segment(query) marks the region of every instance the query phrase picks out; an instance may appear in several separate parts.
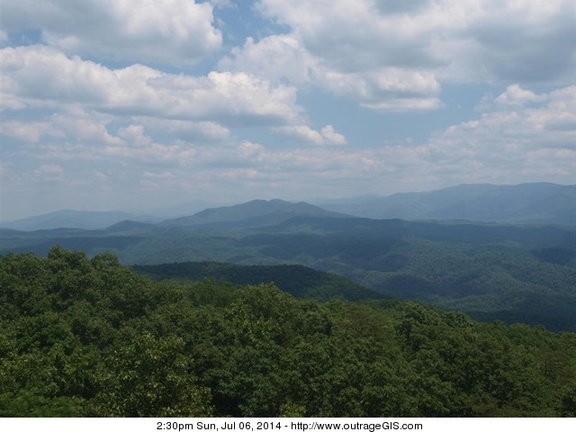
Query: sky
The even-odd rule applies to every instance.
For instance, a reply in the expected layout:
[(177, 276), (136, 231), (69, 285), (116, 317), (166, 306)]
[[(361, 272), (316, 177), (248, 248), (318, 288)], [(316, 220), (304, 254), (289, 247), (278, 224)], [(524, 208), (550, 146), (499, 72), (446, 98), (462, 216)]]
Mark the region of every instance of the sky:
[(63, 209), (149, 211), (189, 202), (238, 203), (254, 199), (316, 200), (436, 189), (466, 183), (518, 184), (528, 182), (576, 183), (576, 128), (575, 3), (571, 0), (211, 0), (0, 0), (0, 57), (2, 71), (1, 106), (0, 219), (6, 221)]

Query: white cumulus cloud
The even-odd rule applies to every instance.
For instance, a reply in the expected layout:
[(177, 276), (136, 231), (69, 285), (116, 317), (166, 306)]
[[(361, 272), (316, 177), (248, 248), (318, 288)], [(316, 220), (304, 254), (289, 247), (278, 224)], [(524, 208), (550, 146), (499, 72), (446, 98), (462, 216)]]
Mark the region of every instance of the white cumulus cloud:
[[(436, 109), (442, 105), (439, 99), (440, 85), (433, 74), (427, 70), (380, 66), (373, 66), (363, 70), (356, 68), (340, 68), (325, 62), (323, 55), (314, 55), (306, 49), (296, 35), (273, 35), (256, 42), (252, 39), (248, 39), (244, 47), (232, 49), (232, 56), (220, 61), (220, 67), (237, 71), (244, 71), (256, 76), (261, 76), (271, 81), (286, 82), (301, 86), (311, 84), (331, 93), (349, 98), (362, 106), (379, 111), (423, 111)], [(351, 63), (355, 63), (352, 56)]]
[(222, 35), (213, 25), (213, 12), (211, 3), (200, 3), (190, 0), (85, 0), (72, 2), (67, 0), (3, 0), (2, 7), (4, 30), (13, 33), (28, 31), (39, 31), (44, 43), (68, 53), (98, 57), (103, 59), (149, 63), (190, 64), (199, 61), (220, 48), (222, 43)]
[(216, 121), (228, 124), (268, 123), (273, 124), (289, 123), (298, 120), (300, 108), (296, 103), (296, 88), (284, 85), (272, 85), (267, 81), (245, 73), (211, 72), (205, 76), (176, 75), (167, 73), (145, 66), (136, 64), (123, 69), (111, 69), (102, 65), (75, 57), (68, 57), (56, 50), (43, 46), (16, 47), (0, 49), (0, 54), (4, 70), (3, 78), (4, 90), (11, 100), (20, 101), (19, 105), (42, 106), (49, 104), (77, 104), (105, 112), (127, 115), (144, 115), (163, 118)]
[(499, 0), (421, 0), (413, 2), (389, 2), (370, 0), (259, 0), (259, 9), (264, 15), (289, 26), (305, 48), (327, 69), (339, 74), (362, 73), (389, 68), (432, 72), (443, 79), (471, 82), (490, 80), (510, 82), (572, 81), (575, 64), (574, 39), (574, 5), (570, 0), (544, 0), (503, 2)]
[(297, 125), (295, 126), (285, 126), (275, 129), (279, 132), (299, 142), (322, 146), (323, 145), (333, 145), (340, 146), (345, 145), (347, 141), (344, 135), (337, 133), (332, 125), (325, 125), (319, 132), (306, 125)]

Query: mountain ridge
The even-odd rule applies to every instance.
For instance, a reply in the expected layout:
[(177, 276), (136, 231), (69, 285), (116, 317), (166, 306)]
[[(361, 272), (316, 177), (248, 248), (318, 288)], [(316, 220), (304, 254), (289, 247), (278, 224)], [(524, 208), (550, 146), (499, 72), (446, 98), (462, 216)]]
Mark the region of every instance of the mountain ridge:
[(300, 202), (294, 203), (278, 199), (266, 200), (258, 199), (235, 205), (206, 209), (191, 216), (182, 217), (174, 219), (166, 220), (157, 225), (165, 227), (170, 226), (224, 225), (233, 224), (239, 224), (245, 226), (253, 224), (256, 225), (269, 225), (282, 222), (294, 216), (348, 217), (345, 215), (324, 209), (305, 202)]
[(10, 229), (22, 231), (34, 231), (64, 228), (90, 230), (95, 229), (103, 229), (120, 222), (127, 220), (146, 223), (160, 221), (156, 218), (122, 211), (85, 211), (65, 209), (48, 213), (0, 223), (0, 227), (4, 229)]
[(0, 228), (27, 231), (58, 228), (103, 229), (124, 221), (154, 224), (163, 227), (174, 226), (227, 225), (244, 222), (238, 225), (246, 226), (281, 223), (293, 216), (311, 215), (341, 217), (361, 217), (375, 219), (434, 220), (454, 221), (459, 220), (513, 224), (556, 224), (576, 226), (576, 185), (560, 185), (552, 183), (525, 183), (517, 185), (464, 184), (431, 191), (399, 193), (380, 197), (371, 195), (333, 200), (317, 200), (293, 202), (276, 199), (269, 200), (257, 199), (238, 204), (206, 208), (191, 215), (174, 217), (162, 217), (160, 212), (155, 212), (154, 216), (118, 211), (87, 211), (63, 210), (12, 221), (0, 222)]
[(561, 224), (576, 225), (576, 185), (561, 185), (544, 182), (540, 183), (523, 183), (518, 185), (464, 184), (432, 191), (400, 193), (377, 198), (357, 199), (352, 204), (345, 202), (337, 202), (317, 203), (320, 207), (356, 216), (377, 219), (435, 220), (467, 220), (481, 222), (529, 224)]

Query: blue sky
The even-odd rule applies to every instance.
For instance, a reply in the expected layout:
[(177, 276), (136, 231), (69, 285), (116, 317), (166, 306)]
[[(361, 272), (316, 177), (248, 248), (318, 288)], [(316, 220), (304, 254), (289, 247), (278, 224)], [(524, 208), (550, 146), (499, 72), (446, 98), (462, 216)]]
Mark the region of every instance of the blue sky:
[(572, 0), (407, 0), (258, 0), (254, 1), (130, 0), (2, 0), (1, 7), (0, 50), (2, 71), (1, 200), (1, 220), (11, 220), (61, 209), (146, 211), (188, 202), (237, 203), (256, 198), (302, 200), (429, 190), (465, 183), (516, 184), (526, 182), (576, 183), (575, 5)]

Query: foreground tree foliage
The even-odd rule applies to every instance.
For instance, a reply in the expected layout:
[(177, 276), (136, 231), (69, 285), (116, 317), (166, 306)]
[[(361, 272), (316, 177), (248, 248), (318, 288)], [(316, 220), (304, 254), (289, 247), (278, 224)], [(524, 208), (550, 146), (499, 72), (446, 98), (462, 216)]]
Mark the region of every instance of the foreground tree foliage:
[(115, 256), (106, 253), (90, 259), (84, 254), (54, 247), (45, 259), (29, 254), (0, 256), (0, 416), (455, 416), (576, 416), (576, 333), (551, 333), (543, 327), (478, 323), (459, 313), (438, 311), (423, 304), (385, 300), (356, 303), (335, 299), (326, 303), (295, 299), (272, 285), (240, 286), (214, 280), (185, 284), (169, 284), (152, 281), (119, 264)]

